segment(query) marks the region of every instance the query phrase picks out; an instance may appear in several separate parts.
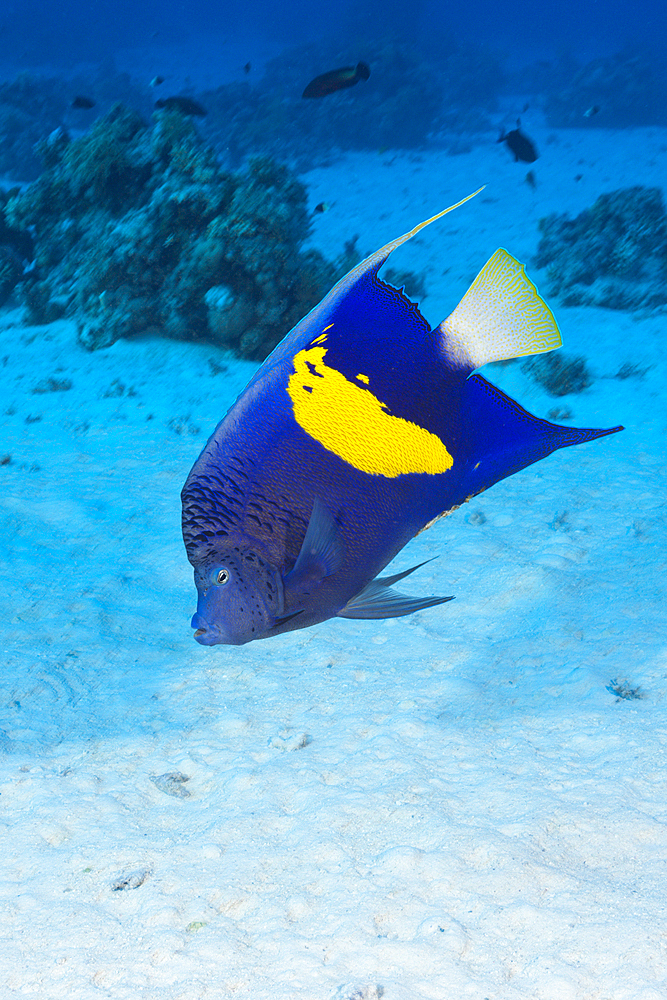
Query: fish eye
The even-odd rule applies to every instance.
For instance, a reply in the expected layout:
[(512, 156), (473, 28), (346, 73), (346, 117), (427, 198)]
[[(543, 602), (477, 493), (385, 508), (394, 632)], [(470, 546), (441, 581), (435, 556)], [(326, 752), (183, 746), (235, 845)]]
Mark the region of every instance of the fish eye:
[(215, 583), (217, 586), (221, 586), (225, 584), (229, 581), (230, 577), (230, 573), (226, 568), (222, 567), (217, 572), (215, 575)]

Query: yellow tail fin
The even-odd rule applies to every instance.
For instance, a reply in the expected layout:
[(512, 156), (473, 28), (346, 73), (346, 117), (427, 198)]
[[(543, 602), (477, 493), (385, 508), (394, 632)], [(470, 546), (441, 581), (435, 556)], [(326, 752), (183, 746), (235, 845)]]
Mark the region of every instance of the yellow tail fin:
[(486, 264), (453, 312), (439, 327), (444, 337), (443, 346), (447, 353), (463, 366), (468, 366), (471, 370), (491, 361), (506, 360), (527, 355), (546, 352), (561, 346), (561, 335), (554, 316), (539, 294), (535, 285), (526, 275), (523, 265), (501, 247)]

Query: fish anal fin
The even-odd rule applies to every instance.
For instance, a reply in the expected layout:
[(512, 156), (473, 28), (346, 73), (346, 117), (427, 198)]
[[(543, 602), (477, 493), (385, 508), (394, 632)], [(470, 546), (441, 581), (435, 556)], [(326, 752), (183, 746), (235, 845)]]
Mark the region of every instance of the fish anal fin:
[(452, 600), (453, 596), (445, 597), (430, 596), (425, 598), (410, 598), (392, 589), (390, 585), (407, 576), (426, 563), (421, 563), (401, 573), (372, 580), (337, 613), (338, 617), (353, 619), (381, 619), (399, 617)]
[(550, 351), (561, 346), (561, 335), (554, 316), (525, 272), (524, 266), (503, 248), (499, 248), (480, 272), (460, 302), (448, 318), (438, 327), (443, 353), (458, 367), (471, 371), (489, 362), (504, 360)]

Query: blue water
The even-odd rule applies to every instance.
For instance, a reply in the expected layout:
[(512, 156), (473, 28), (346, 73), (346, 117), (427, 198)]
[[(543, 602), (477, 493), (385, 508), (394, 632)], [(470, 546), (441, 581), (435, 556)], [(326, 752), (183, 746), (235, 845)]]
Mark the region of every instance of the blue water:
[(154, 0), (138, 5), (125, 0), (107, 4), (41, 0), (7, 0), (0, 15), (0, 57), (16, 64), (54, 63), (66, 68), (77, 62), (107, 58), (128, 45), (145, 44), (156, 48), (186, 39), (242, 39), (250, 47), (267, 43), (287, 46), (333, 34), (348, 35), (359, 30), (371, 38), (395, 32), (422, 45), (432, 43), (434, 33), (450, 34), (458, 39), (501, 48), (509, 58), (521, 61), (534, 52), (547, 59), (565, 51), (590, 57), (635, 45), (648, 46), (659, 55), (667, 32), (667, 13), (663, 5), (653, 0), (640, 0), (629, 8), (627, 4), (592, 0), (535, 3), (519, 0), (510, 6), (488, 2), (444, 4), (422, 0), (408, 4), (393, 0), (383, 3), (336, 2), (331, 4), (260, 2), (215, 3), (211, 2), (165, 3)]

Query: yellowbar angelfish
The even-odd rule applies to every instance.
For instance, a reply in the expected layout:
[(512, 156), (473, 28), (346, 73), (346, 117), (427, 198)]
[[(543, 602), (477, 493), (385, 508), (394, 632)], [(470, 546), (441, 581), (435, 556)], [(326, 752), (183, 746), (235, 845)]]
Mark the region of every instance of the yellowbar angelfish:
[(378, 271), (395, 248), (460, 204), (465, 198), (374, 253), (345, 276), (272, 352), (210, 438), (189, 475), (182, 492), (184, 541), (194, 572), (199, 602), (192, 623), (199, 644), (238, 644), (313, 625), (334, 616), (369, 619), (401, 616), (451, 600), (447, 597), (407, 598), (391, 586), (413, 570), (380, 579), (375, 577), (421, 529), (495, 483), (563, 447), (595, 439), (622, 429), (579, 429), (556, 425), (533, 416), (474, 371), (485, 363), (553, 350), (562, 344), (556, 321), (521, 265), (505, 249), (496, 250), (451, 315), (433, 331), (403, 292), (378, 279)]

